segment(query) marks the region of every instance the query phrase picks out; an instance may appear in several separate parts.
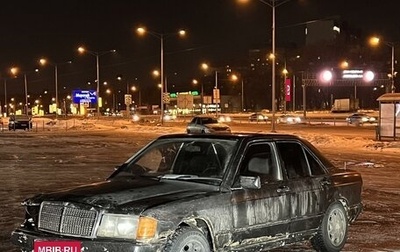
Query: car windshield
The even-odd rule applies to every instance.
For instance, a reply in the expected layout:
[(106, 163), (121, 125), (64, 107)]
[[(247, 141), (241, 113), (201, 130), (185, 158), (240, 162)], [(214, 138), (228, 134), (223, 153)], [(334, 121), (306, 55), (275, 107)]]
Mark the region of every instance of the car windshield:
[(117, 171), (116, 176), (121, 176), (132, 175), (157, 177), (163, 179), (190, 180), (218, 183), (222, 180), (223, 175), (232, 156), (232, 154), (237, 146), (237, 140), (225, 139), (218, 139), (190, 138), (180, 139), (164, 139), (155, 141), (143, 150), (123, 164)]
[(218, 123), (218, 120), (214, 118), (203, 118), (201, 120), (203, 125), (204, 124), (214, 124)]

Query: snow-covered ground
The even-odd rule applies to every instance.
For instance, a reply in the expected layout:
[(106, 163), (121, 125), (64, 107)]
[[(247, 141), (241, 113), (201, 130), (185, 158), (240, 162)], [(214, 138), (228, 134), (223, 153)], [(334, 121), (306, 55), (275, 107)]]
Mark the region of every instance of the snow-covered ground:
[[(53, 125), (48, 124), (49, 120), (35, 119), (35, 127), (32, 132), (16, 131), (8, 131), (0, 132), (0, 176), (1, 180), (0, 201), (0, 251), (16, 251), (9, 242), (10, 233), (23, 219), (23, 210), (20, 203), (23, 199), (38, 193), (105, 179), (112, 171), (116, 165), (120, 164), (141, 147), (159, 135), (174, 133), (184, 133), (187, 121), (177, 122), (167, 122), (161, 127), (154, 122), (142, 123), (133, 123), (128, 120), (83, 120), (79, 119), (59, 120)], [(400, 142), (385, 142), (375, 141), (374, 131), (373, 127), (337, 127), (322, 125), (307, 125), (285, 126), (277, 125), (277, 133), (290, 133), (302, 136), (319, 148), (324, 154), (338, 166), (355, 169), (361, 172), (364, 180), (363, 202), (365, 206), (365, 210), (358, 220), (350, 227), (349, 239), (344, 251), (400, 251)], [(269, 133), (271, 128), (270, 124), (231, 123), (233, 132), (256, 132)], [(307, 243), (289, 247), (283, 250), (306, 251), (310, 248)]]

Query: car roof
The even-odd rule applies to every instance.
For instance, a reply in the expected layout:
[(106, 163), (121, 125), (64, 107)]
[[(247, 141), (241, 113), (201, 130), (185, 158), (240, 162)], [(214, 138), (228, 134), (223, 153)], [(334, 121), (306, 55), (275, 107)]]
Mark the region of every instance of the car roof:
[(10, 118), (30, 118), (30, 116), (24, 115), (10, 115)]
[(248, 132), (243, 133), (237, 132), (238, 133), (222, 134), (187, 134), (181, 133), (173, 134), (169, 134), (158, 137), (158, 139), (187, 138), (192, 138), (215, 139), (233, 139), (242, 140), (246, 139), (248, 140), (263, 139), (276, 140), (301, 139), (301, 137), (292, 134), (272, 133), (246, 133)]
[(199, 115), (192, 117), (195, 118), (208, 118), (217, 119), (217, 117), (213, 116)]

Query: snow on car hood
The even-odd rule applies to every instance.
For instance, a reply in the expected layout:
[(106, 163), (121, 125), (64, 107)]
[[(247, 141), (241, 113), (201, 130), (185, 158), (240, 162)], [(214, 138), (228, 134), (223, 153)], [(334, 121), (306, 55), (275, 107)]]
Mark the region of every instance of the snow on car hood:
[(56, 201), (80, 203), (106, 209), (128, 210), (138, 214), (149, 207), (166, 203), (178, 200), (192, 199), (196, 196), (201, 196), (207, 193), (217, 191), (218, 187), (204, 184), (184, 181), (170, 180), (160, 181), (156, 179), (142, 178), (128, 178), (124, 177), (87, 185), (47, 194), (40, 194), (29, 201), (39, 203), (42, 201)]

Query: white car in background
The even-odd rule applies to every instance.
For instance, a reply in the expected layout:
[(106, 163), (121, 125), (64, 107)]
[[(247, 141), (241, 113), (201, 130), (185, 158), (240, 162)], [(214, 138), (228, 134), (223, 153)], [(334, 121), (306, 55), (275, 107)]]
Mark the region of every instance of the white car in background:
[(350, 124), (361, 125), (365, 123), (376, 123), (377, 121), (377, 119), (375, 117), (367, 115), (366, 113), (354, 113), (346, 118), (346, 121)]
[(214, 117), (208, 116), (195, 116), (189, 123), (187, 126), (187, 130), (186, 130), (188, 134), (197, 134), (218, 133), (231, 133), (231, 131), (230, 126), (224, 123), (218, 121), (218, 119)]
[(302, 118), (299, 116), (291, 114), (283, 114), (277, 118), (277, 123), (288, 124), (298, 124), (303, 122)]

